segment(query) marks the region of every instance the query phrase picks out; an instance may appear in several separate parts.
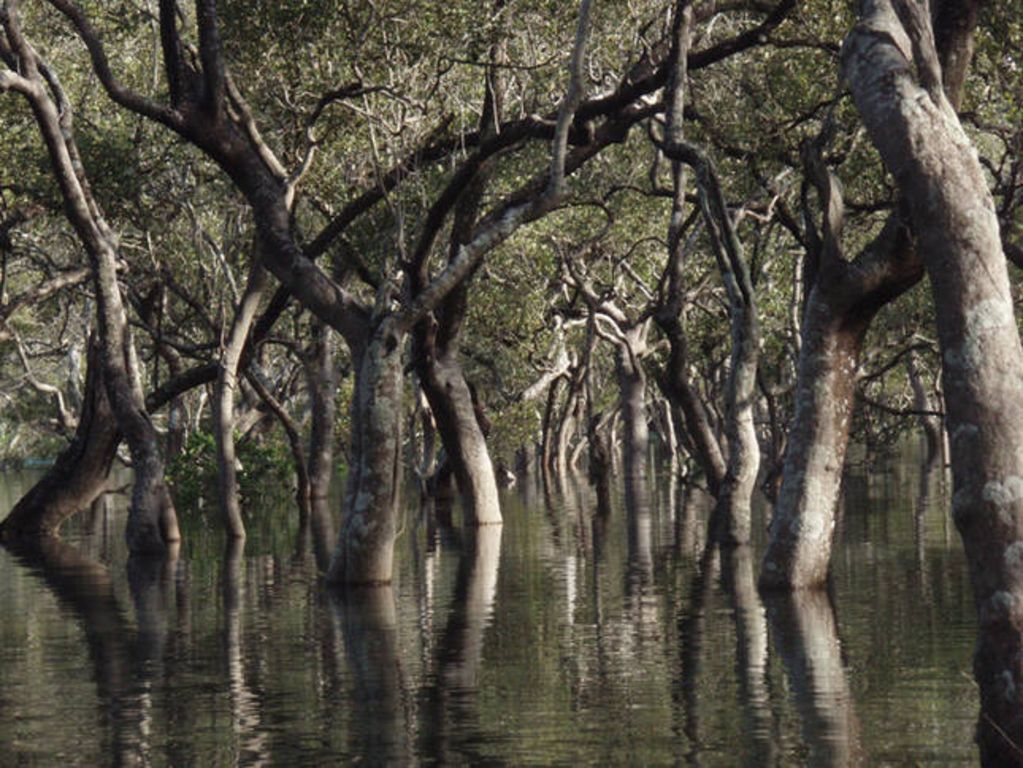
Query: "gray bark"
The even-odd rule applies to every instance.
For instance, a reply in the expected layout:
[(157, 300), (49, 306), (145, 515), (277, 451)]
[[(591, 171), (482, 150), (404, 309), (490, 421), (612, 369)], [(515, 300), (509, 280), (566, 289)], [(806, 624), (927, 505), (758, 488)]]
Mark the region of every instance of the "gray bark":
[(915, 2), (870, 0), (863, 4), (860, 20), (843, 47), (843, 69), (868, 133), (910, 205), (936, 307), (954, 485), (953, 516), (964, 543), (980, 625), (974, 663), (983, 708), (976, 733), (983, 765), (1023, 765), (1023, 574), (1023, 412), (1019, 407), (1019, 394), (1023, 389), (1023, 358), (994, 202), (976, 153), (944, 91), (930, 20)]
[(643, 323), (623, 331), (624, 337), (616, 347), (616, 373), (619, 389), (620, 407), (623, 423), (623, 464), (627, 482), (643, 482), (647, 476), (647, 459), (649, 448), (649, 429), (647, 415), (646, 375), (640, 359), (645, 350), (647, 325)]
[(312, 424), (308, 452), (310, 496), (313, 503), (327, 499), (334, 470), (334, 424), (336, 415), (335, 394), (338, 382), (338, 372), (335, 357), (335, 345), (331, 330), (318, 321), (313, 327), (314, 343), (306, 367), (312, 414)]
[(906, 369), (913, 393), (914, 408), (919, 412), (918, 419), (925, 436), (927, 452), (925, 462), (929, 467), (940, 456), (941, 450), (943, 426), (941, 418), (930, 413), (933, 409), (931, 401), (921, 373), (918, 367), (914, 353), (910, 352), (906, 359)]
[(694, 145), (675, 139), (665, 149), (666, 154), (693, 167), (697, 181), (701, 211), (706, 224), (728, 298), (731, 333), (731, 358), (725, 390), (725, 407), (724, 442), (727, 446), (727, 461), (717, 494), (718, 501), (713, 520), (713, 535), (720, 542), (726, 544), (747, 544), (750, 537), (751, 500), (760, 464), (760, 449), (754, 421), (760, 338), (755, 295), (748, 266), (724, 198), (716, 171), (708, 155)]
[(2, 18), (6, 41), (0, 41), (0, 50), (8, 61), (17, 59), (20, 71), (0, 70), (0, 92), (12, 89), (24, 96), (30, 105), (45, 146), (64, 204), (66, 215), (82, 243), (89, 259), (96, 296), (99, 333), (107, 392), (118, 427), (129, 446), (135, 476), (126, 534), (130, 551), (134, 553), (163, 553), (167, 543), (180, 539), (175, 512), (164, 479), (164, 466), (157, 433), (145, 409), (138, 368), (119, 285), (117, 239), (94, 198), (75, 142), (72, 121), (73, 109), (55, 76), (21, 34), (16, 12)]
[(402, 477), (400, 460), (402, 427), (402, 335), (396, 334), (393, 322), (386, 320), (379, 324), (362, 354), (357, 370), (351, 410), (352, 426), (352, 460), (346, 484), (343, 524), (327, 576), (329, 582), (351, 584), (389, 584), (392, 578), (393, 552)]
[(239, 497), (236, 465), (237, 461), (234, 438), (235, 418), (235, 394), (238, 382), (238, 368), (244, 347), (264, 289), (267, 283), (267, 274), (258, 261), (253, 260), (246, 287), (235, 313), (228, 337), (221, 350), (220, 371), (216, 384), (213, 402), (214, 432), (217, 451), (218, 477), (218, 487), (225, 527), (229, 537), (245, 539), (245, 529)]
[(824, 213), (824, 240), (806, 261), (810, 286), (803, 318), (794, 413), (788, 436), (781, 486), (770, 527), (770, 539), (760, 579), (761, 587), (782, 589), (820, 587), (827, 581), (836, 521), (836, 511), (855, 398), (855, 389), (864, 336), (878, 310), (917, 283), (922, 276), (914, 245), (899, 214), (890, 216), (881, 233), (850, 263), (841, 254), (842, 200), (837, 181), (824, 169), (818, 150), (806, 164), (820, 191)]

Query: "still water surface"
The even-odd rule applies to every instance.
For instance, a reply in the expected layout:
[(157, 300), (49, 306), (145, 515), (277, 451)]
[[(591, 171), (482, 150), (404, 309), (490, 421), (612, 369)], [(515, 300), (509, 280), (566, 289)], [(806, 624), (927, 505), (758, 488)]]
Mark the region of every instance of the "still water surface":
[[(186, 544), (176, 562), (129, 568), (122, 539), (124, 509), (114, 503), (69, 525), (63, 543), (32, 552), (0, 551), (0, 765), (514, 764), (855, 765), (973, 765), (977, 697), (970, 673), (974, 618), (960, 542), (947, 518), (942, 478), (904, 459), (850, 472), (845, 488), (844, 518), (836, 553), (832, 594), (762, 600), (754, 588), (763, 544), (763, 510), (758, 510), (754, 548), (700, 561), (707, 501), (661, 480), (644, 498), (617, 501), (607, 519), (594, 516), (595, 504), (583, 482), (546, 495), (532, 485), (506, 493), (504, 526), (471, 536), (435, 527), (410, 505), (399, 542), (396, 585), (339, 600), (317, 578), (315, 535), (302, 536), (291, 510), (258, 513), (244, 554), (227, 553), (213, 524), (183, 513)], [(0, 517), (33, 479), (30, 475), (0, 475)]]

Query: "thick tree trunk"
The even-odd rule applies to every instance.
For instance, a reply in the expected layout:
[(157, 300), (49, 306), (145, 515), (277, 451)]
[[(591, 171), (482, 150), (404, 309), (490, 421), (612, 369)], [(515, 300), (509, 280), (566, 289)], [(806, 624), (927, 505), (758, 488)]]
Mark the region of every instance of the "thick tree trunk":
[(789, 433), (781, 487), (770, 527), (770, 540), (760, 581), (762, 586), (796, 588), (822, 586), (828, 575), (841, 481), (855, 398), (856, 379), (863, 339), (870, 318), (851, 323), (840, 308), (836, 309), (825, 294), (826, 288), (816, 287), (810, 297), (803, 323), (803, 333), (795, 398), (795, 413)]
[(98, 339), (91, 337), (88, 347), (86, 381), (83, 403), (76, 432), (71, 442), (58, 457), (52, 468), (23, 496), (0, 526), (0, 539), (5, 540), (27, 537), (56, 535), (65, 520), (90, 506), (104, 491), (120, 438), (105, 387)]
[(402, 335), (396, 332), (390, 319), (378, 324), (359, 359), (352, 405), (352, 429), (351, 460), (345, 496), (343, 523), (327, 577), (331, 583), (358, 584), (388, 584), (392, 578), (393, 550), (401, 486), (402, 404)]
[[(981, 164), (942, 88), (941, 72), (929, 21), (918, 4), (906, 1), (872, 0), (863, 4), (861, 20), (843, 46), (843, 69), (868, 132), (909, 204), (934, 295), (943, 365), (943, 375), (954, 484), (953, 516), (964, 542), (980, 625), (973, 669), (980, 688), (982, 710), (977, 733), (983, 765), (1023, 765), (1023, 565), (1023, 411), (1018, 407), (1023, 384), (1023, 359), (996, 211)], [(919, 82), (911, 77), (915, 65)]]
[(449, 354), (443, 354), (418, 367), (421, 384), (427, 398), (443, 443), (447, 459), (450, 463), (460, 491), (466, 523), (470, 525), (485, 525), (501, 523), (501, 516), (496, 477), (484, 434), (478, 420), (471, 392), (457, 359)]
[[(416, 366), (423, 391), (427, 398), (462, 500), (464, 524), (474, 526), (498, 524), (502, 523), (496, 475), (486, 442), (486, 429), (477, 412), (474, 394), (466, 378), (459, 359), (459, 341), (468, 306), (470, 275), (451, 291), (434, 313), (435, 319), (427, 318), (420, 322), (414, 333)], [(477, 171), (463, 190), (455, 207), (449, 246), (449, 263), (453, 263), (464, 245), (471, 241), (480, 213), (482, 199), (493, 169), (485, 164)], [(480, 127), (481, 136), (492, 137), (499, 130), (503, 97), (500, 81), (500, 68), (486, 69)], [(419, 259), (410, 275), (415, 294), (422, 292), (429, 282), (428, 249), (418, 252)], [(489, 56), (492, 66), (505, 58), (502, 23), (491, 42)], [(503, 7), (504, 0), (496, 0), (497, 11)]]
[(237, 308), (228, 337), (221, 351), (220, 370), (213, 399), (214, 433), (217, 451), (218, 477), (218, 488), (226, 532), (229, 537), (243, 539), (246, 535), (239, 497), (237, 475), (237, 460), (234, 437), (235, 420), (234, 415), (235, 396), (238, 380), (238, 365), (268, 277), (259, 260), (253, 259), (245, 291)]
[(824, 242), (806, 260), (811, 287), (804, 312), (793, 421), (788, 436), (781, 487), (770, 526), (770, 539), (760, 579), (761, 588), (820, 588), (827, 580), (836, 522), (836, 510), (855, 397), (855, 390), (864, 335), (877, 312), (920, 280), (922, 273), (914, 246), (899, 213), (891, 214), (879, 235), (850, 263), (841, 254), (842, 203), (837, 183), (825, 170), (819, 154), (808, 158), (807, 166), (821, 192), (824, 215)]

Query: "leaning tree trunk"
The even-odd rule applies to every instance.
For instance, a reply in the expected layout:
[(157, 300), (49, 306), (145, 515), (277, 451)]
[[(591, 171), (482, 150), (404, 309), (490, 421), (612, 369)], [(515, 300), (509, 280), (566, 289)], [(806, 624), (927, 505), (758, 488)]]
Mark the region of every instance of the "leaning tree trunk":
[[(813, 282), (804, 313), (795, 398), (795, 412), (789, 432), (781, 486), (770, 525), (770, 539), (760, 579), (761, 587), (786, 589), (824, 586), (828, 576), (844, 461), (850, 433), (861, 352), (866, 331), (878, 310), (917, 283), (922, 275), (910, 237), (898, 215), (891, 216), (879, 236), (850, 264), (837, 253), (821, 253), (822, 265)], [(840, 222), (834, 215), (824, 223), (826, 236), (837, 249)], [(841, 200), (828, 199), (838, 212)]]
[[(917, 247), (908, 233), (907, 215), (900, 210), (890, 216), (879, 236), (849, 265), (841, 257), (842, 201), (838, 184), (824, 168), (818, 146), (806, 156), (807, 169), (820, 192), (824, 211), (823, 242), (815, 242), (807, 256), (805, 284), (812, 285), (806, 304), (795, 413), (786, 454), (782, 487), (771, 525), (771, 540), (765, 558), (760, 586), (790, 588), (822, 586), (827, 578), (842, 468), (852, 413), (838, 404), (851, 404), (862, 339), (878, 310), (920, 281), (923, 269)], [(975, 11), (955, 1), (937, 4), (945, 91), (952, 103), (958, 105), (971, 55)], [(818, 239), (810, 227), (811, 242)]]
[(93, 196), (74, 138), (72, 105), (55, 77), (43, 75), (45, 66), (17, 29), (17, 15), (9, 14), (0, 18), (19, 63), (17, 74), (9, 70), (3, 71), (3, 90), (13, 89), (21, 93), (30, 104), (62, 196), (66, 215), (83, 245), (89, 259), (96, 296), (101, 356), (107, 393), (118, 427), (129, 447), (135, 475), (126, 533), (131, 553), (163, 553), (167, 543), (180, 539), (176, 516), (164, 478), (164, 466), (159, 437), (145, 409), (140, 374), (118, 281), (118, 240)]
[(1016, 323), (996, 209), (979, 159), (945, 94), (930, 20), (912, 0), (869, 0), (863, 4), (861, 18), (843, 46), (843, 70), (867, 130), (909, 204), (932, 288), (941, 349), (954, 487), (953, 516), (964, 542), (979, 620), (979, 633), (973, 668), (980, 690), (982, 710), (976, 733), (983, 765), (1023, 765), (1023, 566), (1023, 412), (1018, 405), (1023, 385), (1023, 352)]
[(855, 321), (826, 298), (827, 286), (814, 287), (805, 314), (795, 399), (795, 413), (789, 433), (781, 487), (770, 527), (770, 541), (760, 581), (761, 586), (798, 588), (822, 586), (827, 579), (836, 519), (836, 511), (854, 404), (857, 371), (868, 318)]
[(86, 381), (82, 410), (74, 437), (49, 470), (18, 502), (0, 527), (0, 540), (57, 535), (63, 522), (71, 516), (87, 508), (104, 492), (120, 438), (106, 391), (98, 339), (92, 336), (88, 347)]
[[(434, 313), (436, 319), (428, 318), (419, 323), (414, 334), (416, 366), (422, 388), (432, 410), (449, 465), (453, 471), (461, 495), (465, 524), (477, 526), (502, 523), (495, 470), (486, 441), (486, 430), (477, 415), (473, 394), (459, 360), (459, 341), (468, 306), (470, 276), (451, 291)], [(455, 207), (449, 247), (449, 263), (457, 259), (460, 249), (471, 240), (480, 212), (482, 199), (493, 171), (491, 166), (485, 164), (475, 174), (463, 190)], [(484, 97), (479, 128), (481, 137), (490, 138), (496, 133), (502, 110), (502, 92), (499, 80), (500, 67), (493, 66), (504, 60), (504, 21), (497, 29), (489, 51), (490, 65), (485, 72)], [(421, 249), (410, 276), (415, 292), (422, 292), (428, 283), (428, 249)], [(499, 14), (506, 0), (495, 0), (496, 9)]]
[[(662, 391), (675, 410), (684, 416), (684, 429), (679, 430), (704, 474), (712, 494), (717, 496), (726, 471), (725, 462), (718, 439), (710, 425), (703, 402), (689, 379), (690, 370), (687, 340), (683, 320), (686, 285), (684, 234), (686, 195), (686, 167), (682, 160), (672, 158), (673, 191), (671, 216), (668, 232), (668, 261), (662, 281), (667, 289), (652, 316), (669, 342), (668, 360), (657, 378)], [(673, 25), (674, 43), (669, 64), (670, 81), (668, 90), (666, 138), (673, 144), (684, 142), (684, 110), (687, 81), (687, 61), (691, 41), (692, 3), (679, 3)]]
[(225, 527), (228, 537), (242, 539), (246, 536), (239, 497), (234, 436), (235, 421), (234, 416), (235, 397), (238, 381), (238, 367), (268, 276), (258, 260), (254, 257), (244, 293), (236, 310), (229, 334), (221, 352), (220, 368), (213, 401), (214, 433), (217, 451), (218, 487)]
[(446, 349), (441, 355), (431, 357), (418, 367), (421, 385), (429, 403), (445, 450), (446, 458), (452, 469), (460, 491), (466, 523), (472, 525), (485, 525), (501, 523), (501, 517), (496, 477), (484, 434), (478, 420), (471, 392), (457, 358)]
[(394, 329), (393, 316), (378, 324), (359, 358), (352, 404), (351, 460), (344, 502), (344, 519), (327, 577), (331, 583), (360, 584), (387, 584), (392, 580), (393, 551), (401, 484), (402, 408), (402, 342), (404, 335)]

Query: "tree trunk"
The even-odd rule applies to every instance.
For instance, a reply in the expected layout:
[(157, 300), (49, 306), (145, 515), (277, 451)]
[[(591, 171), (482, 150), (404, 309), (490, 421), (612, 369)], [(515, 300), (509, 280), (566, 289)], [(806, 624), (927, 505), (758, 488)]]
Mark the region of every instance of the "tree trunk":
[(770, 527), (770, 539), (760, 579), (760, 587), (784, 589), (822, 587), (827, 580), (836, 520), (835, 516), (854, 403), (858, 367), (864, 336), (877, 312), (919, 281), (922, 275), (914, 245), (898, 212), (890, 216), (880, 234), (850, 263), (841, 254), (842, 203), (836, 180), (824, 170), (819, 153), (807, 159), (807, 166), (821, 192), (824, 215), (824, 242), (807, 258), (810, 288), (803, 319), (793, 421), (790, 427), (783, 468), (782, 482)]
[[(312, 411), (312, 420), (308, 456), (308, 469), (310, 506), (314, 511), (320, 506), (325, 514), (334, 469), (334, 426), (336, 414), (335, 398), (338, 379), (333, 332), (324, 324), (316, 320), (313, 325), (314, 341), (312, 352), (305, 364)], [(313, 517), (322, 517), (318, 511)]]
[(941, 455), (941, 449), (943, 425), (940, 417), (928, 412), (934, 410), (921, 373), (917, 365), (915, 353), (911, 352), (906, 357), (906, 368), (914, 398), (914, 407), (919, 413), (918, 419), (925, 436), (927, 452), (924, 463), (929, 466)]
[(246, 536), (238, 491), (237, 474), (237, 461), (234, 437), (235, 420), (234, 415), (235, 396), (238, 380), (238, 368), (244, 347), (267, 280), (267, 274), (257, 259), (253, 259), (245, 291), (236, 310), (228, 338), (221, 351), (220, 370), (213, 399), (214, 433), (217, 451), (218, 475), (218, 488), (226, 532), (229, 537), (242, 539)]
[(754, 422), (757, 370), (759, 359), (759, 322), (752, 278), (713, 163), (703, 150), (675, 136), (665, 151), (676, 162), (684, 162), (694, 168), (702, 216), (708, 231), (720, 274), (728, 297), (731, 332), (731, 358), (725, 390), (725, 441), (728, 456), (725, 474), (720, 484), (712, 534), (722, 544), (743, 544), (749, 541), (752, 496), (760, 464), (760, 450)]
[(392, 320), (386, 319), (378, 324), (359, 359), (352, 403), (351, 461), (345, 494), (344, 519), (327, 577), (331, 583), (360, 584), (388, 584), (392, 578), (393, 550), (401, 486), (402, 406), (402, 335), (394, 330)]
[[(1023, 358), (996, 211), (981, 164), (942, 88), (941, 73), (930, 21), (915, 2), (874, 0), (864, 3), (860, 22), (849, 36), (843, 50), (843, 69), (868, 133), (910, 205), (936, 307), (954, 485), (953, 516), (964, 542), (980, 627), (973, 667), (983, 705), (977, 735), (983, 765), (1023, 765), (1023, 566), (1023, 413), (1018, 404), (1023, 385)], [(911, 76), (915, 65), (919, 82)]]
[(732, 307), (732, 344), (731, 365), (726, 392), (726, 440), (729, 448), (727, 470), (720, 488), (715, 514), (717, 522), (714, 534), (719, 543), (733, 545), (749, 544), (751, 529), (751, 501), (760, 465), (760, 449), (754, 421), (757, 370), (759, 353), (759, 336), (755, 305), (742, 303)]
[(457, 359), (448, 354), (443, 354), (418, 367), (419, 376), (443, 443), (447, 459), (450, 463), (460, 491), (466, 523), (470, 525), (487, 525), (501, 523), (501, 517), (496, 477), (484, 434), (478, 420), (471, 392)]
[(656, 313), (655, 319), (669, 342), (669, 357), (664, 369), (657, 378), (662, 392), (677, 412), (682, 415), (680, 435), (691, 448), (693, 456), (704, 475), (709, 489), (713, 495), (717, 495), (726, 473), (726, 464), (719, 444), (707, 415), (707, 411), (694, 386), (690, 383), (687, 344), (680, 318), (669, 313)]
[(647, 416), (646, 376), (639, 359), (645, 345), (646, 323), (628, 330), (625, 342), (617, 345), (616, 360), (616, 372), (619, 389), (620, 405), (624, 426), (623, 445), (623, 465), (627, 481), (644, 481), (647, 475), (647, 456), (649, 448), (649, 430)]
[(826, 286), (816, 286), (811, 293), (805, 314), (795, 401), (795, 412), (789, 433), (781, 487), (770, 527), (770, 540), (760, 581), (761, 586), (795, 588), (822, 586), (826, 581), (830, 562), (838, 499), (855, 398), (856, 378), (863, 339), (870, 317), (854, 322), (828, 299)]
[(89, 507), (104, 491), (120, 438), (106, 391), (98, 339), (93, 335), (88, 345), (86, 380), (82, 409), (74, 437), (44, 476), (23, 496), (0, 526), (0, 539), (5, 540), (28, 537), (57, 535), (63, 522), (71, 516)]
[(157, 433), (145, 409), (140, 375), (118, 281), (118, 251), (117, 238), (93, 196), (74, 138), (72, 105), (54, 77), (43, 78), (37, 54), (19, 34), (10, 34), (16, 18), (4, 16), (3, 23), (15, 46), (21, 72), (10, 85), (28, 100), (47, 151), (64, 204), (65, 212), (88, 256), (96, 295), (98, 324), (105, 387), (118, 427), (129, 447), (135, 476), (126, 534), (131, 553), (163, 553), (167, 543), (180, 539), (176, 517), (164, 477), (164, 466)]

